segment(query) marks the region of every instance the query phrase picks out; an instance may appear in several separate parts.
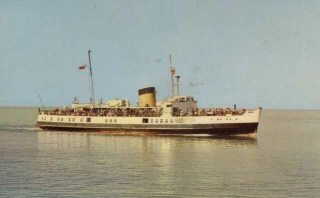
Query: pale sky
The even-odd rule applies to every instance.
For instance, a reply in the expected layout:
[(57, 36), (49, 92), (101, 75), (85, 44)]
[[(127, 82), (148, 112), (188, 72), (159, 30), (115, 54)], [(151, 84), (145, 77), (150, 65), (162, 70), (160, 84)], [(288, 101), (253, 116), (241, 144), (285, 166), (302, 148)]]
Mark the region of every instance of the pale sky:
[(174, 0), (127, 0), (106, 1), (82, 0), (47, 0), (26, 0), (22, 1), (8, 0), (0, 0), (0, 105), (40, 106), (38, 94), (40, 94), (45, 105), (70, 105), (75, 95), (83, 102), (88, 102), (90, 95), (88, 70), (78, 70), (79, 65), (88, 64), (87, 51), (92, 49), (92, 61), (96, 98), (110, 99), (115, 98), (130, 99), (134, 105), (137, 100), (137, 89), (147, 86), (155, 86), (157, 90), (157, 99), (164, 99), (168, 94), (169, 72), (169, 54), (173, 55), (173, 63), (177, 72), (181, 77), (181, 94), (194, 96), (198, 101), (200, 106), (214, 106), (232, 107), (235, 103), (240, 107), (252, 107), (302, 109), (320, 109), (320, 17), (320, 1), (282, 0), (237, 0), (182, 1)]

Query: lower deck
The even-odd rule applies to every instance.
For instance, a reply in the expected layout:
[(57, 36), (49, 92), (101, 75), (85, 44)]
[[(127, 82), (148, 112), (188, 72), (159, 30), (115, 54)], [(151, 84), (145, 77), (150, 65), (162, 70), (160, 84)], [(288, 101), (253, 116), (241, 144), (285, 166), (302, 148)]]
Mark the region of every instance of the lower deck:
[(37, 124), (37, 126), (43, 129), (86, 131), (136, 131), (162, 133), (191, 133), (214, 134), (240, 134), (255, 133), (257, 130), (261, 109), (257, 109), (252, 111), (248, 111), (241, 115), (236, 115), (228, 114), (224, 116), (171, 116), (149, 117), (119, 117), (97, 116), (76, 116), (54, 115), (39, 114)]
[(173, 124), (150, 125), (134, 124), (103, 124), (85, 123), (81, 124), (73, 123), (59, 123), (41, 122), (37, 122), (37, 126), (45, 130), (54, 130), (77, 131), (92, 131), (117, 132), (147, 132), (151, 133), (172, 134), (182, 133), (183, 134), (219, 134), (223, 135), (240, 134), (245, 134), (256, 133), (258, 127), (258, 123), (239, 123), (217, 124)]

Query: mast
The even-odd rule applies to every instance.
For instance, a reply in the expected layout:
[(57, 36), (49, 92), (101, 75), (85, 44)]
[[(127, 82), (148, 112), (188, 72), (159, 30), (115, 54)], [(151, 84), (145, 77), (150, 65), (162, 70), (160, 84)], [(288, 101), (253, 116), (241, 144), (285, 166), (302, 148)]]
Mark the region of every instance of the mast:
[(92, 104), (95, 105), (94, 88), (93, 83), (92, 66), (91, 64), (91, 60), (90, 53), (91, 55), (91, 50), (88, 50), (89, 65), (90, 69), (91, 86), (91, 98), (90, 103), (94, 103)]
[(176, 80), (176, 92), (177, 96), (180, 96), (179, 86), (179, 82), (180, 76), (175, 76)]
[(43, 109), (44, 111), (45, 108), (41, 97), (39, 93), (38, 96)]
[(171, 55), (170, 53), (170, 86), (171, 98), (173, 98), (175, 93), (174, 78), (175, 73), (175, 69), (172, 64), (172, 60)]

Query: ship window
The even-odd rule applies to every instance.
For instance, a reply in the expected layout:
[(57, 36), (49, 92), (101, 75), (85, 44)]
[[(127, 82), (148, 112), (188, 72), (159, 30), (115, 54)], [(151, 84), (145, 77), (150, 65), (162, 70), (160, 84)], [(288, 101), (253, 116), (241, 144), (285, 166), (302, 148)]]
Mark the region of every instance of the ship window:
[(57, 121), (60, 121), (59, 117), (58, 119), (57, 117)]
[(106, 119), (105, 121), (107, 124), (108, 120), (108, 119)]
[(112, 120), (112, 119), (110, 119), (109, 121), (111, 124)]
[(158, 119), (157, 120), (156, 118), (155, 123), (158, 123)]
[(46, 121), (46, 117), (44, 117), (45, 122)]
[(61, 118), (61, 121), (63, 121), (63, 118)]
[(75, 122), (75, 118), (73, 118), (72, 121)]
[(148, 118), (143, 118), (142, 121), (142, 123), (148, 123)]
[(168, 119), (165, 119), (165, 123), (168, 123)]
[(91, 122), (91, 118), (86, 118), (86, 122)]
[(153, 119), (150, 119), (150, 123), (153, 123)]
[(114, 120), (115, 124), (117, 121), (115, 118)]
[(170, 119), (170, 123), (173, 123), (173, 121), (174, 120)]
[(51, 121), (54, 119), (51, 117), (50, 120)]
[(171, 106), (173, 105), (170, 104), (166, 105), (166, 107), (173, 107)]
[(69, 118), (68, 121), (71, 122), (71, 118)]
[(81, 117), (80, 122), (83, 122), (83, 118), (82, 119)]
[(160, 123), (163, 123), (163, 119), (160, 119)]

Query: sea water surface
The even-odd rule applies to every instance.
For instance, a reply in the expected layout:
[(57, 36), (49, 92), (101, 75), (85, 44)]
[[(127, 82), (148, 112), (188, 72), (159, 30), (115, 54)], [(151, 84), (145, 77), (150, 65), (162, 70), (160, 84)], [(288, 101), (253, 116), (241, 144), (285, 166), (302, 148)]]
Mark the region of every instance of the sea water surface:
[(199, 136), (182, 136), (112, 135), (95, 133), (61, 132), (50, 132), (42, 131), (34, 127), (37, 114), (37, 108), (0, 107), (0, 197), (154, 197), (319, 197), (320, 193), (320, 111), (264, 110), (256, 139), (242, 137), (222, 138)]

